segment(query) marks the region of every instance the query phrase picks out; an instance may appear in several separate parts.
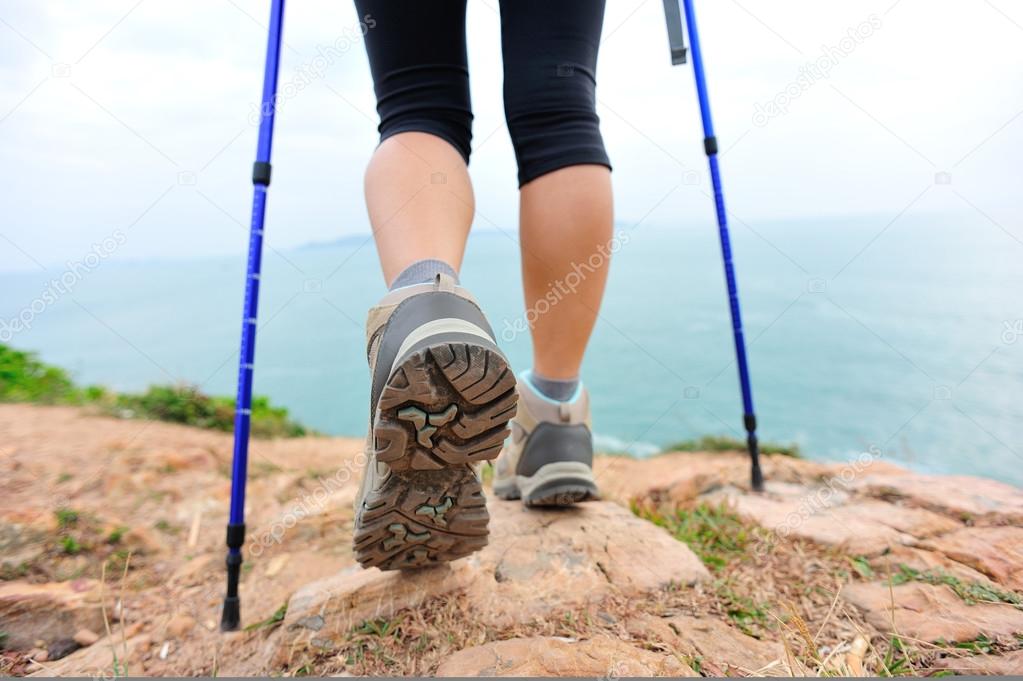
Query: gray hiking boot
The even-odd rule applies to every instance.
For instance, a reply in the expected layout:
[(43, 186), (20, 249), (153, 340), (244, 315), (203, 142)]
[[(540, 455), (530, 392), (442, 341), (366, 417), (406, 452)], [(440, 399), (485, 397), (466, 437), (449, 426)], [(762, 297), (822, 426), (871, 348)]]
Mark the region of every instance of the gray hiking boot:
[(588, 393), (581, 385), (571, 400), (559, 402), (546, 398), (531, 385), (527, 373), (518, 378), (520, 400), (517, 413), (511, 424), (511, 436), (497, 461), (494, 480), (494, 494), (503, 499), (521, 499), (526, 506), (567, 506), (575, 503), (600, 498), (592, 471), (593, 450)]
[(434, 283), (400, 288), (388, 294), (369, 313), (367, 324), (368, 356), (372, 383), (366, 471), (356, 502), (354, 545), (356, 559), (365, 567), (376, 566), (385, 570), (428, 566), (465, 556), (487, 545), (489, 518), (478, 473), (478, 463), (497, 457), (508, 432), (507, 424), (516, 411), (515, 377), (494, 340), (493, 332), (472, 296), (443, 273)]

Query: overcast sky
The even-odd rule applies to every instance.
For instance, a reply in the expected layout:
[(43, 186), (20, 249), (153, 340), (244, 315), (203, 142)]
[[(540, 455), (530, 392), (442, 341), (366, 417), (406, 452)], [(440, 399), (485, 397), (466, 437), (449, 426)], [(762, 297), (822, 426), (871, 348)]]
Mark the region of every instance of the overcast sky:
[[(881, 222), (907, 212), (984, 215), (1022, 236), (1020, 188), (1023, 184), (1023, 7), (1008, 0), (857, 0), (848, 2), (697, 0), (729, 206), (746, 223), (766, 229), (779, 222), (856, 215)], [(46, 0), (0, 0), (0, 271), (63, 265), (119, 229), (127, 238), (116, 259), (244, 253), (251, 190), (248, 178), (257, 134), (251, 118), (260, 92), (268, 5), (267, 0)], [(279, 249), (368, 231), (361, 186), (363, 167), (376, 142), (374, 99), (354, 6), (344, 0), (290, 2), (286, 14), (281, 86), (289, 92), (278, 115), (268, 238)], [(712, 218), (691, 68), (670, 66), (660, 0), (609, 0), (598, 72), (599, 111), (613, 165), (618, 220), (666, 227), (702, 225)], [(469, 0), (468, 29), (475, 120), (473, 161), (481, 228), (516, 228), (516, 170), (501, 107), (500, 39), (497, 0)], [(943, 171), (950, 174), (952, 191), (926, 191)], [(324, 68), (317, 54), (342, 52)]]

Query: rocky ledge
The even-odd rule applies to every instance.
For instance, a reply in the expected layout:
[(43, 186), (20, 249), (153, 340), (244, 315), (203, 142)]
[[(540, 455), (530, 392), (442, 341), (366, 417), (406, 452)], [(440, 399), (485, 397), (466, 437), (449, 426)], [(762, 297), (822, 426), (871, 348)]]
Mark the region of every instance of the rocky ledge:
[(1008, 673), (1023, 669), (1023, 491), (991, 480), (915, 474), (868, 453), (848, 463), (825, 464), (783, 457), (767, 458), (767, 492), (750, 493), (741, 454), (672, 453), (641, 461), (602, 455), (595, 466), (606, 500), (563, 511), (527, 511), (517, 503), (491, 500), (492, 536), (485, 550), (444, 567), (405, 573), (358, 569), (351, 554), (352, 505), (361, 462), (360, 441), (338, 437), (254, 442), (251, 470), (249, 533), (242, 593), (244, 632), (219, 633), (223, 528), (229, 491), (230, 436), (172, 425), (99, 418), (75, 409), (2, 405), (0, 409), (0, 490), (5, 500), (0, 516), (0, 673), (7, 675), (140, 675), (365, 674), (639, 676)]

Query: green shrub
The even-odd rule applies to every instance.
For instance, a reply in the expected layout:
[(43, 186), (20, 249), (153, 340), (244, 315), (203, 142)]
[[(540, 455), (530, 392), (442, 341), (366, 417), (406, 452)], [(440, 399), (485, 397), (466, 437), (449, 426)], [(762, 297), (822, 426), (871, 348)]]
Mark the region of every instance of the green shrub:
[[(151, 386), (143, 393), (114, 393), (101, 386), (77, 387), (63, 369), (40, 362), (35, 353), (19, 351), (0, 343), (0, 402), (27, 402), (45, 404), (68, 404), (91, 405), (106, 413), (120, 417), (160, 420), (229, 432), (234, 428), (235, 398), (210, 396), (191, 385)], [(290, 418), (287, 409), (273, 406), (267, 397), (253, 396), (251, 430), (253, 437), (299, 437), (307, 434), (307, 428)]]
[[(665, 447), (663, 451), (670, 452), (674, 451), (691, 452), (713, 452), (746, 451), (746, 442), (729, 436), (717, 435), (707, 435), (699, 438), (680, 441)], [(802, 455), (797, 444), (792, 443), (787, 445), (761, 441), (759, 445), (759, 451), (764, 454), (776, 454), (798, 458)]]
[(63, 369), (45, 364), (39, 361), (34, 353), (16, 350), (0, 343), (0, 402), (32, 402), (46, 404), (54, 404), (68, 401), (74, 394), (75, 390), (71, 379)]
[[(121, 416), (159, 420), (230, 432), (234, 429), (235, 398), (207, 396), (194, 386), (179, 385), (175, 386), (152, 386), (143, 394), (122, 394), (117, 396), (113, 409)], [(261, 396), (253, 396), (251, 415), (251, 432), (254, 437), (299, 437), (308, 433), (304, 427), (290, 418), (286, 408), (271, 406), (268, 398)]]

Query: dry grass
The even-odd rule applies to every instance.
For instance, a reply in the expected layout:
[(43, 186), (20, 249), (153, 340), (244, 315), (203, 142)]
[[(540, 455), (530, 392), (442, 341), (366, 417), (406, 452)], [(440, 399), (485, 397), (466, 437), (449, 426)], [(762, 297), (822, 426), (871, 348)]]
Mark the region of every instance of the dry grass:
[(556, 636), (577, 639), (586, 639), (602, 633), (624, 638), (629, 637), (622, 624), (637, 607), (642, 609), (649, 604), (615, 598), (610, 598), (586, 608), (561, 612), (557, 615), (512, 627), (494, 628), (481, 624), (469, 607), (467, 599), (457, 594), (432, 599), (413, 609), (402, 610), (390, 618), (372, 620), (352, 629), (339, 649), (313, 659), (293, 664), (291, 671), (297, 673), (328, 674), (343, 670), (356, 675), (417, 676), (432, 674), (442, 661), (457, 651), (495, 641), (534, 636)]

